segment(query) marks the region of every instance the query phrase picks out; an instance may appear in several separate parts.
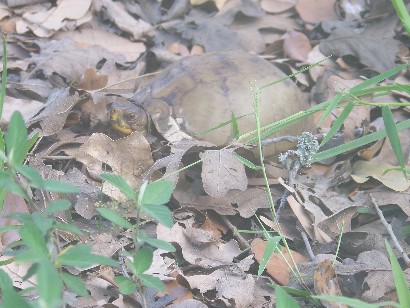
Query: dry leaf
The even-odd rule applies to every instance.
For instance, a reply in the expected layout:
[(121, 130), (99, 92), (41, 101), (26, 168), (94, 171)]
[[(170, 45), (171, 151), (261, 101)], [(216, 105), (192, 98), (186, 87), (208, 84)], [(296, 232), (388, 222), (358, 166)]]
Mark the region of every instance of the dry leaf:
[[(315, 271), (314, 276), (314, 280), (315, 284), (314, 285), (316, 294), (319, 295), (342, 296), (342, 293), (339, 286), (338, 280), (336, 276), (335, 271), (332, 266), (329, 260), (327, 259), (318, 265)], [(321, 300), (323, 305), (328, 308), (347, 308), (348, 306), (331, 301)]]
[(278, 0), (274, 1), (270, 0), (261, 0), (261, 5), (262, 9), (269, 13), (279, 13), (285, 11), (294, 7), (298, 2), (298, 0)]
[(334, 7), (336, 0), (300, 0), (295, 7), (298, 13), (303, 20), (307, 22), (317, 23), (322, 21), (329, 20), (337, 20), (338, 18), (335, 13)]
[(311, 47), (310, 41), (307, 36), (300, 32), (294, 31), (289, 31), (285, 36), (283, 46), (285, 55), (290, 59), (305, 62), (307, 61), (309, 52), (312, 50), (312, 45)]
[[(287, 250), (282, 246), (282, 254), (278, 252), (273, 253), (266, 266), (266, 270), (270, 276), (276, 280), (282, 285), (288, 286), (291, 270), (288, 265), (289, 263), (293, 267), (291, 258)], [(263, 240), (259, 238), (255, 238), (251, 244), (251, 250), (254, 255), (256, 260), (260, 263), (268, 242)], [(297, 264), (309, 261), (304, 256), (294, 251), (290, 250), (294, 260)]]
[(223, 197), (229, 190), (236, 189), (243, 191), (247, 189), (247, 178), (244, 165), (235, 157), (233, 153), (234, 149), (223, 149), (221, 150), (208, 150), (200, 154), (203, 163), (202, 170), (202, 180), (205, 191), (212, 197)]
[(351, 176), (353, 180), (359, 183), (365, 183), (371, 177), (375, 178), (389, 188), (398, 191), (403, 191), (407, 190), (410, 186), (410, 182), (406, 179), (402, 172), (398, 170), (392, 170), (386, 173), (384, 171), (397, 167), (390, 164), (377, 161), (358, 161), (353, 164), (353, 168)]

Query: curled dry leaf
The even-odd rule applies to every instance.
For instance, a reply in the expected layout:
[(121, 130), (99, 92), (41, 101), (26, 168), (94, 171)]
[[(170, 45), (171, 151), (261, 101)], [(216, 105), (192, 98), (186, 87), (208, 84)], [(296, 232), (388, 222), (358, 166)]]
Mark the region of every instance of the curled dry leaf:
[(78, 102), (80, 97), (78, 92), (70, 93), (70, 88), (66, 88), (55, 91), (49, 98), (47, 102), (42, 111), (36, 116), (29, 121), (30, 125), (39, 121), (42, 128), (41, 135), (44, 136), (48, 136), (56, 133), (62, 129), (65, 123), (66, 118), (74, 105)]
[(202, 170), (202, 180), (205, 191), (212, 197), (222, 197), (229, 191), (233, 189), (237, 189), (242, 191), (246, 190), (248, 183), (244, 165), (235, 157), (233, 153), (234, 149), (223, 149), (221, 150), (208, 150), (200, 154), (203, 163)]
[[(317, 295), (322, 295), (343, 296), (339, 286), (338, 279), (332, 266), (330, 260), (326, 259), (320, 263), (316, 268), (314, 275), (314, 282), (315, 291)], [(328, 308), (347, 308), (347, 306), (339, 303), (329, 301), (321, 300), (323, 305)]]
[(126, 11), (122, 3), (109, 0), (99, 0), (102, 8), (104, 8), (105, 13), (108, 19), (118, 26), (118, 28), (126, 32), (131, 34), (134, 40), (138, 40), (145, 34), (152, 30), (153, 30), (153, 26), (146, 22), (141, 19), (136, 20), (135, 18)]
[(169, 229), (161, 225), (157, 225), (157, 230), (158, 238), (170, 242), (178, 243), (181, 248), (182, 255), (187, 262), (206, 268), (210, 268), (228, 264), (232, 262), (234, 258), (240, 254), (240, 250), (236, 241), (232, 239), (228, 242), (225, 242), (220, 239), (219, 230), (211, 230), (193, 226), (193, 220), (183, 220), (185, 228), (178, 223), (174, 224), (172, 228)]

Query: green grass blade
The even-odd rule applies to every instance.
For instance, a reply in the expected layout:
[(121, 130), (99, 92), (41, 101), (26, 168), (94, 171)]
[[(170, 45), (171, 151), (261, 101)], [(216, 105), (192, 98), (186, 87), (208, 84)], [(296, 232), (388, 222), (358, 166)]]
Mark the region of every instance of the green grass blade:
[(405, 170), (405, 165), (404, 158), (400, 141), (397, 129), (396, 124), (391, 111), (389, 107), (387, 106), (383, 106), (382, 109), (382, 115), (387, 135), (390, 142), (392, 148), (395, 154), (401, 168)]
[(234, 156), (242, 163), (247, 167), (254, 170), (259, 170), (263, 167), (254, 164), (254, 163), (245, 158), (234, 152)]
[(390, 245), (386, 239), (385, 242), (386, 248), (389, 254), (391, 266), (392, 266), (393, 276), (396, 288), (397, 294), (399, 298), (401, 308), (402, 307), (410, 307), (410, 294), (409, 287), (407, 284), (407, 282), (399, 263)]
[(3, 36), (3, 65), (2, 78), (0, 94), (0, 119), (2, 116), (4, 102), (4, 99), (6, 90), (7, 74), (7, 54), (6, 39), (4, 35)]
[(343, 124), (345, 120), (348, 116), (352, 110), (355, 105), (353, 102), (349, 102), (345, 107), (340, 115), (333, 124), (331, 128), (322, 141), (320, 145), (321, 146), (322, 146), (330, 140), (335, 134)]
[(239, 130), (238, 123), (236, 119), (236, 117), (235, 117), (233, 112), (231, 112), (232, 131), (232, 135), (234, 140), (238, 140), (239, 136)]
[(276, 284), (275, 289), (275, 304), (277, 308), (295, 308), (300, 307), (299, 303), (291, 296), (280, 286)]
[(403, 24), (404, 27), (409, 36), (410, 34), (410, 17), (405, 4), (403, 0), (392, 0), (392, 3), (395, 9), (398, 16)]
[[(312, 163), (315, 162), (347, 152), (354, 149), (378, 140), (387, 136), (386, 129), (381, 130), (376, 132), (359, 138), (350, 142), (316, 154), (314, 156)], [(410, 127), (410, 120), (406, 120), (397, 124), (397, 130), (399, 131)]]
[(268, 242), (259, 265), (258, 272), (258, 276), (261, 276), (262, 272), (264, 271), (269, 260), (274, 252), (280, 248), (279, 243), (282, 237), (278, 236), (274, 236), (276, 237), (270, 237), (268, 238)]

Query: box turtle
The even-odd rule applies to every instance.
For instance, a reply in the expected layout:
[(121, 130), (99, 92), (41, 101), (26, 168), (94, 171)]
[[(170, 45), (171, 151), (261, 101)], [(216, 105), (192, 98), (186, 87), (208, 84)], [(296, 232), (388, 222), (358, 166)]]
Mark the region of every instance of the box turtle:
[[(134, 130), (145, 132), (151, 119), (157, 130), (166, 139), (171, 142), (194, 138), (210, 142), (218, 146), (229, 144), (232, 139), (232, 125), (227, 125), (205, 134), (201, 133), (231, 119), (231, 111), (236, 117), (245, 116), (238, 119), (240, 135), (256, 129), (251, 87), (254, 80), (259, 86), (283, 78), (285, 74), (269, 62), (257, 56), (241, 52), (225, 52), (186, 57), (169, 66), (150, 81), (139, 89), (132, 98), (133, 104), (113, 104), (111, 112), (111, 120), (117, 129), (128, 133)], [(263, 90), (260, 102), (260, 118), (262, 126), (277, 121), (307, 108), (308, 104), (303, 100), (301, 92), (292, 80), (288, 79)], [(277, 135), (296, 135), (312, 129), (313, 125), (309, 119), (280, 131)], [(291, 146), (287, 143), (273, 145), (267, 150), (266, 154), (270, 155), (287, 149)]]

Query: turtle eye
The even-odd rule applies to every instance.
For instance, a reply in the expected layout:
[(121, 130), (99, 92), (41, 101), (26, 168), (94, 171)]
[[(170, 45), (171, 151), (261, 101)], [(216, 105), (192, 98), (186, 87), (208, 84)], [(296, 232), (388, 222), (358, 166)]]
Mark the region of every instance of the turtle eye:
[(138, 115), (134, 113), (130, 112), (125, 112), (123, 116), (125, 121), (128, 122), (134, 122), (138, 120)]

